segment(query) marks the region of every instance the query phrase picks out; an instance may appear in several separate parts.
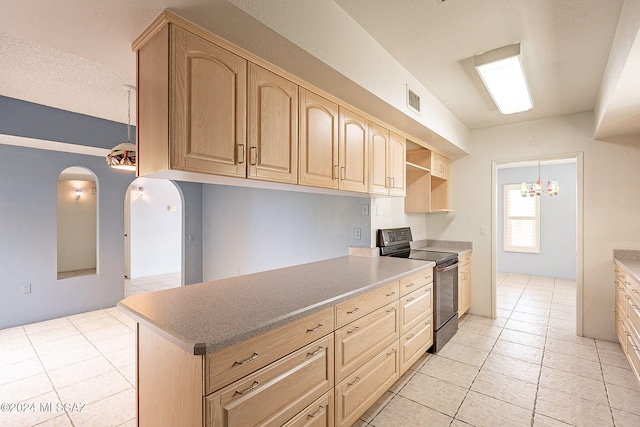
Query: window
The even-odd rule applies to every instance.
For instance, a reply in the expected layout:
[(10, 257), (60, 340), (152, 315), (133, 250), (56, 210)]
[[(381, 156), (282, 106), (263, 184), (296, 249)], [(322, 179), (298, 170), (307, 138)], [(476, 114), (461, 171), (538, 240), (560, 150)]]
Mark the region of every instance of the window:
[(520, 189), (520, 184), (508, 184), (504, 186), (504, 251), (532, 253), (540, 253), (540, 196), (528, 197), (522, 197)]

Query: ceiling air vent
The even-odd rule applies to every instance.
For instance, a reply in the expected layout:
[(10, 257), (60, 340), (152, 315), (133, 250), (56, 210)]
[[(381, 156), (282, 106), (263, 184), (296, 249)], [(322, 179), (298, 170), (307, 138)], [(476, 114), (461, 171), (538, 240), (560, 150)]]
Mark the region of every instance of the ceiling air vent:
[(419, 114), (420, 112), (420, 98), (416, 93), (411, 90), (410, 90), (407, 85), (407, 104), (408, 108)]

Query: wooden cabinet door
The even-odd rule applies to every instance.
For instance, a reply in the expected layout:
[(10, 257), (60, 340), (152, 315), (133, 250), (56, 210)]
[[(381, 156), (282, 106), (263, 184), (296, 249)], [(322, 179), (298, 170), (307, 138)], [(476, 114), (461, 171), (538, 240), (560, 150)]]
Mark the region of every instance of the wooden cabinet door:
[(303, 88), (300, 88), (299, 147), (299, 184), (304, 185), (338, 189), (338, 106), (330, 101)]
[(418, 324), (412, 329), (400, 338), (399, 346), (400, 352), (400, 375), (402, 375), (411, 368), (411, 366), (433, 345), (433, 339), (432, 316), (430, 316)]
[(172, 164), (174, 168), (198, 172), (244, 177), (246, 176), (245, 158), (247, 61), (240, 57), (176, 26), (175, 25), (172, 39), (175, 50), (175, 56), (172, 67), (175, 72), (175, 78), (171, 89), (174, 95), (173, 110), (169, 119), (173, 121), (172, 146)]
[(405, 176), (406, 178), (406, 139), (390, 131), (388, 159), (389, 165), (389, 194), (391, 195), (404, 197), (406, 193)]
[(296, 184), (298, 179), (298, 86), (283, 78), (254, 64), (249, 64), (248, 97), (248, 169), (247, 176), (252, 178)]
[(387, 157), (389, 140), (389, 131), (383, 127), (369, 121), (368, 129), (369, 127), (369, 151), (370, 155), (369, 166), (369, 193), (387, 195), (388, 193), (388, 183), (389, 177), (387, 169), (388, 165)]
[(445, 179), (445, 180), (449, 178), (449, 159), (435, 152), (432, 152), (431, 157), (431, 175), (440, 178)]
[(340, 107), (339, 112), (339, 188), (345, 190), (361, 192), (368, 192), (368, 155), (367, 124), (366, 119), (344, 108)]
[(313, 403), (291, 420), (286, 423), (283, 427), (334, 427), (334, 394), (332, 390), (322, 397)]
[(429, 284), (419, 289), (414, 291), (400, 299), (400, 334), (404, 334), (427, 318), (431, 318), (433, 311), (433, 298), (432, 294), (433, 284)]

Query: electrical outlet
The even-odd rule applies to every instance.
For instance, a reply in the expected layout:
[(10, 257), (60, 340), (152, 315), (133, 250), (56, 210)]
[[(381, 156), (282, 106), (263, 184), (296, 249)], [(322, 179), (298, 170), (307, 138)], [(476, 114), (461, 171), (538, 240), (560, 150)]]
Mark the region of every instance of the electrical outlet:
[(354, 229), (355, 231), (355, 239), (360, 240), (361, 238), (361, 229), (359, 228)]
[(29, 283), (24, 283), (26, 284), (22, 284), (22, 294), (30, 294), (31, 292), (31, 284)]
[(487, 235), (487, 231), (488, 231), (486, 226), (481, 226), (480, 229), (480, 234), (481, 236), (485, 236)]
[(367, 204), (363, 204), (362, 209), (362, 215), (364, 216), (368, 216), (369, 214), (369, 205)]

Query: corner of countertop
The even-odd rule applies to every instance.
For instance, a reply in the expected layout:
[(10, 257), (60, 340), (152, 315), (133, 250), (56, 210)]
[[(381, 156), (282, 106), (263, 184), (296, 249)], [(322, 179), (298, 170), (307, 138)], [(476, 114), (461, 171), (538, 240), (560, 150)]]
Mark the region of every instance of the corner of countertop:
[(371, 258), (379, 256), (379, 247), (370, 248), (372, 247), (362, 247), (350, 246), (349, 249), (348, 255), (351, 256), (372, 257)]
[(614, 259), (623, 260), (640, 260), (640, 250), (617, 249), (613, 249)]

